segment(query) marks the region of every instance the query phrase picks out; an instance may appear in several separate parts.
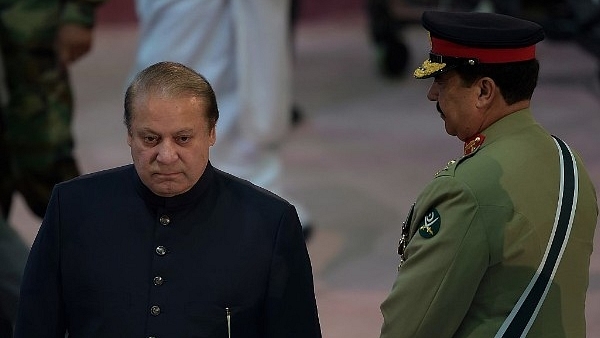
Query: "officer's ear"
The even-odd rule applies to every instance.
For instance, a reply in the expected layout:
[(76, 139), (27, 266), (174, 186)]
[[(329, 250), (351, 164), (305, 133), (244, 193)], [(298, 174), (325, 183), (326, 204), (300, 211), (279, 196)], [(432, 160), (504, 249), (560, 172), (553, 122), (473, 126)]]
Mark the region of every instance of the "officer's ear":
[(477, 108), (483, 108), (489, 106), (493, 101), (499, 94), (497, 85), (495, 84), (494, 80), (488, 77), (481, 77), (476, 83), (477, 87), (479, 91), (479, 94), (477, 98)]

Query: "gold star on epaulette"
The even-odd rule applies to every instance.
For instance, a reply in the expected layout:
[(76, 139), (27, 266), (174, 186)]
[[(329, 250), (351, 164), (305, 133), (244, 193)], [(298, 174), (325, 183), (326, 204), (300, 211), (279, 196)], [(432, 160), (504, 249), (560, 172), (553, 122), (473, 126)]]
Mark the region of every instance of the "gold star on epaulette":
[(448, 162), (445, 167), (437, 172), (435, 173), (437, 174), (433, 175), (437, 177), (440, 173), (449, 169), (449, 167), (455, 163), (456, 163), (456, 160), (452, 160)]

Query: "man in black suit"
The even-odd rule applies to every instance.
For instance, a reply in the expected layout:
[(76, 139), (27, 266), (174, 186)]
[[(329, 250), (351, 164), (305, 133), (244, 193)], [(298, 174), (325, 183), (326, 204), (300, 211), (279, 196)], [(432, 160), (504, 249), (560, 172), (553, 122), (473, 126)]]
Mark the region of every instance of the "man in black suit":
[(24, 275), (15, 338), (63, 338), (67, 331), (70, 337), (321, 337), (310, 263), (297, 214), (293, 206), (274, 194), (214, 168), (209, 161), (209, 149), (216, 141), (215, 127), (218, 117), (217, 103), (211, 85), (200, 75), (179, 63), (161, 62), (146, 68), (133, 81), (125, 95), (125, 120), (133, 164), (83, 176), (55, 187), (46, 215), (32, 248)]

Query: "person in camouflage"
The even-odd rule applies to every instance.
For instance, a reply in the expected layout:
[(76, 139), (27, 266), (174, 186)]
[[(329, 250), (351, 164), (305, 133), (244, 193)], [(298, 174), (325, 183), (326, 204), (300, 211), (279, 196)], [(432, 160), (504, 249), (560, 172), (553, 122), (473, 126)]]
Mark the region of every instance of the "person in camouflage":
[(32, 212), (42, 218), (53, 186), (58, 182), (75, 177), (79, 174), (73, 154), (74, 141), (71, 132), (73, 104), (66, 66), (90, 50), (95, 7), (105, 0), (0, 0), (0, 45), (3, 60), (8, 103), (1, 108), (0, 123), (0, 157), (2, 161), (0, 168), (0, 203), (7, 218), (9, 213), (13, 194), (18, 191), (22, 194)]
[(73, 154), (74, 145), (71, 129), (73, 105), (67, 67), (90, 50), (95, 8), (105, 0), (0, 0), (0, 54), (3, 66), (4, 81), (0, 81), (0, 92), (4, 94), (0, 110), (0, 337), (11, 337), (15, 318), (21, 276), (26, 260), (28, 247), (13, 229), (6, 225), (14, 192), (20, 192), (33, 213), (39, 217), (43, 217), (53, 186), (57, 183), (77, 176), (79, 172)]

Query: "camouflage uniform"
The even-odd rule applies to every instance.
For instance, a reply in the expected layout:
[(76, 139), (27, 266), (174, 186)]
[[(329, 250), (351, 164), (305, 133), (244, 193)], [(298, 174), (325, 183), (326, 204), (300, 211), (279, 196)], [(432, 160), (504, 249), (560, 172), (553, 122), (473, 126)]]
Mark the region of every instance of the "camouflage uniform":
[(93, 24), (95, 6), (103, 0), (70, 0), (66, 1), (54, 0), (0, 0), (0, 43), (5, 72), (7, 91), (9, 95), (8, 104), (1, 109), (0, 130), (1, 141), (0, 146), (0, 202), (5, 214), (8, 214), (13, 194), (18, 191), (22, 194), (31, 210), (38, 216), (43, 217), (52, 187), (58, 182), (74, 177), (79, 174), (73, 155), (73, 138), (71, 132), (72, 110), (72, 98), (66, 66), (60, 64), (53, 45), (59, 26), (66, 23), (73, 23), (89, 26)]
[(74, 142), (71, 133), (72, 109), (72, 99), (66, 67), (60, 64), (54, 45), (58, 29), (63, 24), (80, 24), (90, 28), (93, 24), (94, 8), (104, 0), (0, 0), (0, 47), (5, 79), (0, 82), (2, 93), (8, 94), (8, 102), (2, 102), (0, 109), (0, 215), (0, 252), (0, 337), (12, 336), (12, 326), (15, 319), (21, 276), (27, 258), (28, 248), (15, 231), (6, 224), (13, 194), (18, 191), (22, 194), (31, 210), (39, 217), (43, 217), (53, 187), (56, 183), (79, 175), (73, 155)]

